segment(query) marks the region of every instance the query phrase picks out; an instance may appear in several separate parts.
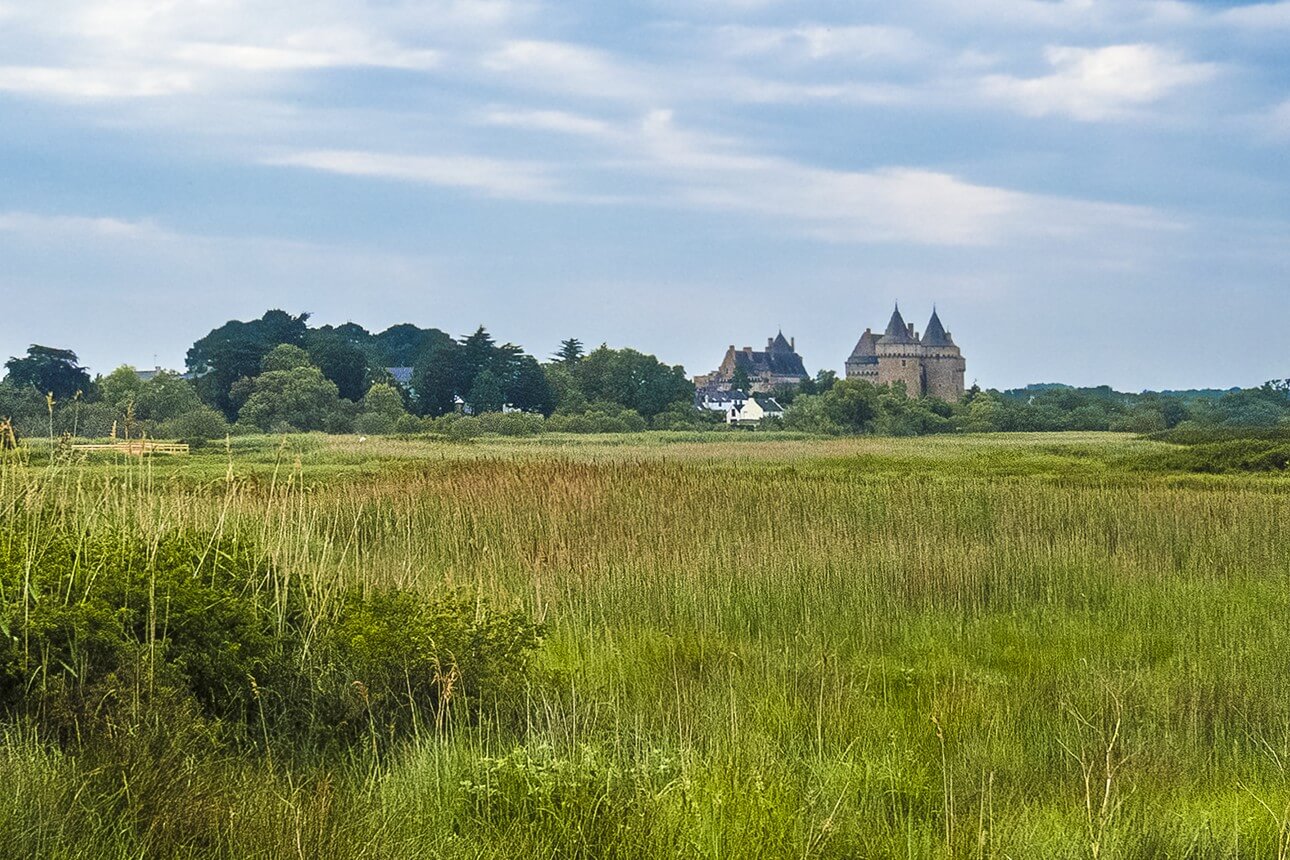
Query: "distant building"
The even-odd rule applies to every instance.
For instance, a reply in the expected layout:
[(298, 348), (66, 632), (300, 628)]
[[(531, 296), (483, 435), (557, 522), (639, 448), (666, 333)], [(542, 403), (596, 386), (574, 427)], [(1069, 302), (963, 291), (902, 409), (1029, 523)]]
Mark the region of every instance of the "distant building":
[(414, 371), (412, 367), (387, 367), (385, 369), (397, 385), (410, 390)]
[(920, 336), (911, 324), (906, 324), (897, 306), (883, 334), (879, 335), (866, 328), (846, 362), (846, 378), (870, 381), (879, 385), (903, 382), (909, 395), (914, 397), (929, 396), (952, 402), (960, 400), (964, 395), (965, 361), (960, 349), (943, 326), (935, 309), (924, 333)]
[(782, 417), (784, 409), (774, 398), (751, 396), (742, 391), (730, 389), (703, 389), (696, 392), (695, 404), (697, 408), (721, 413), (727, 424), (742, 426), (755, 426), (765, 418)]
[(769, 338), (766, 351), (756, 351), (747, 346), (739, 351), (731, 344), (718, 370), (693, 379), (698, 389), (724, 390), (732, 388), (738, 371), (742, 370), (747, 378), (751, 393), (769, 392), (782, 385), (796, 385), (809, 378), (801, 358), (795, 351), (795, 340), (786, 339), (781, 331), (775, 338)]
[(153, 369), (147, 370), (135, 370), (136, 376), (141, 382), (150, 382), (162, 373), (171, 374), (185, 380), (191, 380), (198, 377), (191, 373), (181, 373), (178, 371), (168, 370), (156, 365)]

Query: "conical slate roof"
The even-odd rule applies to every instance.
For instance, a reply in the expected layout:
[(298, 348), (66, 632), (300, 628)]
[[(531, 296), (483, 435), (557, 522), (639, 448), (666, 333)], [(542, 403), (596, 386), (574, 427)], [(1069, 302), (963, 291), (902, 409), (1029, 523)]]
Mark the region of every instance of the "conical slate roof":
[(895, 309), (883, 336), (879, 342), (885, 344), (908, 344), (914, 342), (910, 334), (897, 305)]
[(870, 330), (866, 330), (857, 343), (847, 363), (854, 364), (877, 364), (876, 345), (880, 337)]
[(926, 346), (951, 346), (952, 343), (945, 331), (943, 326), (935, 309), (934, 309), (922, 339), (922, 344)]
[(770, 349), (773, 351), (793, 352), (793, 348), (789, 341), (785, 338), (781, 330), (772, 343)]

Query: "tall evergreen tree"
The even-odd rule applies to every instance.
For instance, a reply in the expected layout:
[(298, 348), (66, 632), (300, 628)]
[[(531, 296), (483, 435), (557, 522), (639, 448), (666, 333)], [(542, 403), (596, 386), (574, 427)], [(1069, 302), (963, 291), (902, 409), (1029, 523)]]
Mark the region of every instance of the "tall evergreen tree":
[(554, 360), (565, 365), (572, 365), (577, 363), (584, 356), (585, 352), (583, 343), (578, 338), (569, 338), (562, 341), (559, 349), (554, 357)]

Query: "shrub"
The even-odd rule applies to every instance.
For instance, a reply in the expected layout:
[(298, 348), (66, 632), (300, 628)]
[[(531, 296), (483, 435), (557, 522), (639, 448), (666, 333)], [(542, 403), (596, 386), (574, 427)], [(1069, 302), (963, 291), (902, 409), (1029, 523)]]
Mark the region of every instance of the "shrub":
[(483, 434), (479, 418), (472, 416), (454, 416), (451, 422), (445, 422), (447, 435), (452, 439), (460, 441), (475, 438)]
[(487, 413), (479, 416), (479, 423), (481, 430), (485, 433), (514, 437), (538, 435), (545, 430), (545, 420), (540, 414), (517, 412), (509, 413)]
[(395, 432), (396, 421), (386, 414), (377, 412), (367, 412), (356, 417), (353, 424), (354, 433), (369, 435), (387, 435)]
[(173, 438), (190, 443), (201, 443), (225, 437), (230, 431), (229, 424), (221, 413), (210, 407), (202, 405), (188, 413), (162, 423), (156, 428), (155, 435), (166, 438)]
[(351, 728), (379, 727), (383, 733), (414, 731), (428, 720), (440, 726), (451, 712), (474, 717), (481, 709), (517, 705), (527, 673), (529, 653), (538, 646), (542, 629), (520, 612), (497, 612), (465, 592), (430, 598), (410, 591), (393, 591), (364, 598), (352, 593), (323, 639), (324, 666), (319, 674), (332, 700), (331, 706), (341, 718), (335, 724)]
[[(443, 725), (450, 717), (472, 718), (483, 707), (504, 712), (517, 698), (527, 676), (529, 654), (538, 646), (541, 628), (518, 611), (495, 611), (488, 602), (460, 592), (437, 596), (401, 591), (340, 595), (338, 611), (310, 616), (294, 587), (247, 543), (174, 533), (152, 545), (115, 535), (87, 538), (68, 528), (42, 535), (40, 542), (0, 542), (0, 713), (28, 720), (47, 736), (67, 744), (149, 723), (193, 729), (194, 721), (231, 741), (329, 745), (350, 743), (377, 726), (381, 740), (396, 740), (427, 724)], [(23, 603), (24, 581), (31, 597)], [(40, 546), (34, 558), (26, 547)]]

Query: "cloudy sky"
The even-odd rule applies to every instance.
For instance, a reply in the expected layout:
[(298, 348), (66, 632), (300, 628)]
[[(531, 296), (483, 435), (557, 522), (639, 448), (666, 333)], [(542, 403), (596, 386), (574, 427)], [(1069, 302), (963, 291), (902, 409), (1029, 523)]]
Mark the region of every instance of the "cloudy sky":
[(1057, 380), (1134, 389), (1245, 385), (1290, 375), (1290, 4), (1140, 0), (905, 0), (901, 1), (651, 0), (629, 4), (587, 0), (0, 0), (0, 359), (36, 342), (73, 348), (97, 371), (121, 364), (180, 366), (187, 345), (218, 323), (276, 307), (376, 329), (406, 320), (460, 334), (481, 324), (543, 356), (564, 337), (638, 347), (699, 373), (715, 366), (727, 344), (759, 346), (778, 329), (795, 336), (809, 368), (839, 368), (862, 329), (884, 325), (895, 300), (920, 330), (934, 303), (969, 358), (968, 376), (989, 387)]

